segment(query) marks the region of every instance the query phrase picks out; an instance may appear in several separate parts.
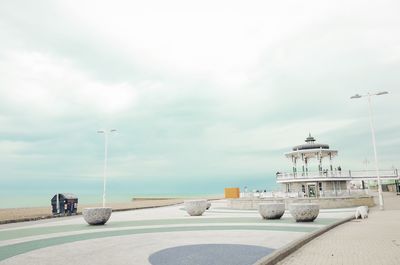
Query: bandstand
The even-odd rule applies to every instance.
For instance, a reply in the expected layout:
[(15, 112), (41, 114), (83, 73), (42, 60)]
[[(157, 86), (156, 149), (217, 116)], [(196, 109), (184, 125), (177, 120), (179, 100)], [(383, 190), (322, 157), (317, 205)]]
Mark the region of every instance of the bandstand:
[(376, 181), (379, 174), (381, 180), (399, 183), (400, 179), (399, 173), (397, 169), (393, 168), (389, 170), (350, 170), (343, 170), (337, 161), (338, 151), (330, 148), (330, 145), (318, 143), (310, 134), (306, 139), (305, 144), (294, 146), (290, 152), (284, 154), (290, 161), (292, 167), (291, 172), (276, 172), (276, 182), (283, 187), (280, 191), (259, 192), (253, 193), (245, 191), (240, 194), (240, 198), (228, 199), (228, 207), (235, 209), (258, 209), (259, 203), (268, 202), (285, 202), (286, 206), (292, 203), (318, 203), (321, 209), (332, 208), (346, 208), (360, 206), (374, 206), (374, 200), (367, 186), (358, 185), (364, 181)]
[(338, 154), (337, 150), (330, 149), (329, 145), (325, 144), (317, 143), (315, 139), (310, 135), (305, 139), (306, 144), (294, 146), (291, 151), (284, 154), (292, 163), (292, 173), (277, 173), (277, 183), (284, 185), (285, 192), (298, 192), (307, 197), (318, 197), (336, 194), (348, 190), (351, 179), (351, 175), (343, 173), (340, 165), (334, 165), (334, 159)]
[[(277, 172), (276, 177), (277, 184), (282, 184), (286, 193), (297, 193), (302, 197), (332, 197), (355, 196), (368, 193), (364, 190), (364, 181), (377, 180), (377, 170), (360, 170), (356, 171), (348, 170), (342, 170), (341, 166), (335, 163), (334, 158), (338, 156), (338, 151), (332, 149), (326, 144), (316, 143), (316, 140), (310, 134), (306, 139), (304, 144), (293, 147), (291, 151), (284, 154), (292, 162), (292, 172), (288, 173), (284, 172)], [(381, 180), (391, 182), (400, 180), (399, 174), (397, 169), (394, 168), (389, 170), (379, 170)], [(356, 182), (363, 184), (357, 189), (352, 188)]]

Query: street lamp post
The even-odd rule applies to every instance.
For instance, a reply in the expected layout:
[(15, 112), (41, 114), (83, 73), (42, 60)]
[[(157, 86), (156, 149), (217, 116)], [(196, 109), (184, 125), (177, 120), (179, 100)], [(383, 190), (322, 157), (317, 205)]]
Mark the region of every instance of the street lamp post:
[(373, 121), (373, 114), (371, 101), (371, 97), (373, 96), (377, 96), (381, 95), (388, 94), (387, 90), (382, 92), (374, 93), (368, 93), (365, 95), (361, 95), (357, 94), (351, 97), (351, 99), (355, 99), (364, 97), (368, 97), (369, 115), (370, 121), (370, 125), (372, 137), (372, 142), (373, 146), (375, 163), (375, 167), (378, 183), (378, 188), (379, 206), (380, 210), (384, 210), (384, 206), (380, 176), (378, 164), (378, 160), (377, 155), (376, 146), (375, 131)]
[(107, 164), (108, 146), (108, 134), (117, 131), (114, 129), (110, 130), (99, 130), (98, 133), (104, 133), (104, 138), (105, 142), (104, 149), (104, 163), (103, 180), (103, 207), (105, 207), (106, 186), (106, 182)]
[(370, 162), (366, 157), (363, 161), (363, 162), (365, 165), (365, 169), (367, 172), (368, 168), (368, 165)]
[[(369, 171), (368, 170), (368, 164), (370, 163), (369, 159), (368, 161), (366, 157), (363, 161), (363, 162), (365, 165), (365, 172)], [(364, 190), (365, 188), (365, 182), (366, 181), (362, 180), (362, 186)], [(370, 181), (367, 181), (368, 185), (368, 189), (369, 189), (370, 183)]]

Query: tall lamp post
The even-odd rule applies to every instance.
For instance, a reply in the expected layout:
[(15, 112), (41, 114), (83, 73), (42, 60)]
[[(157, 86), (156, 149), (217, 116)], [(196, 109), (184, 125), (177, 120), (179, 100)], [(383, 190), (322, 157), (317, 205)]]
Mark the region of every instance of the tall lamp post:
[(107, 166), (108, 140), (108, 134), (117, 131), (114, 129), (110, 130), (99, 130), (98, 133), (103, 133), (104, 135), (105, 144), (104, 147), (104, 164), (103, 181), (103, 207), (105, 207), (106, 186), (106, 180)]
[(375, 163), (375, 168), (378, 182), (378, 186), (379, 206), (380, 210), (384, 210), (384, 206), (380, 176), (378, 164), (378, 161), (376, 147), (375, 133), (373, 121), (373, 114), (372, 110), (371, 97), (374, 96), (378, 96), (388, 94), (388, 92), (386, 91), (381, 91), (383, 92), (373, 93), (368, 93), (365, 95), (361, 95), (357, 94), (351, 97), (351, 99), (356, 99), (364, 97), (368, 97), (369, 115), (370, 121), (370, 125), (372, 137), (372, 142), (373, 146)]
[[(368, 164), (370, 163), (369, 159), (368, 161), (366, 157), (363, 161), (363, 162), (365, 165), (365, 169), (366, 173), (368, 169)], [(365, 189), (365, 182), (366, 181), (362, 180), (362, 188)], [(368, 189), (369, 189), (370, 183), (370, 181), (367, 181), (368, 185)]]

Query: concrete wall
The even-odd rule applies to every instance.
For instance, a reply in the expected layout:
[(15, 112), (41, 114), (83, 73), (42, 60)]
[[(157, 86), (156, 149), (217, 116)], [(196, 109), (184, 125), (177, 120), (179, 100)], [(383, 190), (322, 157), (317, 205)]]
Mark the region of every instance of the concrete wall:
[(334, 186), (333, 183), (335, 182), (325, 182), (324, 185), (324, 190), (334, 190)]
[(249, 210), (252, 209), (258, 209), (258, 204), (264, 202), (285, 202), (287, 208), (288, 204), (293, 203), (305, 203), (310, 202), (319, 204), (321, 209), (336, 208), (344, 208), (361, 206), (365, 205), (371, 207), (375, 205), (372, 196), (361, 196), (359, 197), (348, 197), (326, 198), (293, 198), (279, 199), (265, 198), (261, 199), (257, 198), (246, 198), (232, 199), (228, 200), (228, 207), (235, 209)]
[(290, 188), (291, 192), (298, 192), (302, 191), (302, 183), (293, 183), (289, 184), (292, 186)]

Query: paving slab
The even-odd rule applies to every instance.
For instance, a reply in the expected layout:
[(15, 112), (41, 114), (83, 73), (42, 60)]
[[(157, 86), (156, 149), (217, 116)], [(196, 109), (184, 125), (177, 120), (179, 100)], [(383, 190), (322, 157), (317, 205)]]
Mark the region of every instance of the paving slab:
[(400, 197), (393, 193), (384, 192), (385, 210), (381, 211), (376, 207), (372, 208), (367, 219), (360, 219), (351, 221), (335, 228), (310, 242), (277, 264), (284, 265), (306, 265), (320, 264), (365, 265), (371, 264), (384, 265), (396, 265), (400, 264)]

